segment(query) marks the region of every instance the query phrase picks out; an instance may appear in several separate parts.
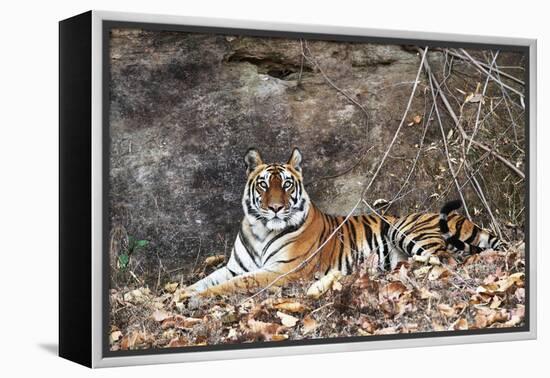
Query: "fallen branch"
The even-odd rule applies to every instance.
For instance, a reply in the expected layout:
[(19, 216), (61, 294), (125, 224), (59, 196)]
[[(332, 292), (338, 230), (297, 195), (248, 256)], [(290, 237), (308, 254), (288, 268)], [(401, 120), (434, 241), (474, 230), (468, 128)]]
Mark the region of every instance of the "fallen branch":
[(515, 173), (523, 179), (525, 179), (525, 174), (520, 170), (512, 163), (502, 156), (489, 147), (481, 143), (476, 141), (472, 141), (473, 145), (490, 153), (496, 158), (499, 160), (509, 168)]

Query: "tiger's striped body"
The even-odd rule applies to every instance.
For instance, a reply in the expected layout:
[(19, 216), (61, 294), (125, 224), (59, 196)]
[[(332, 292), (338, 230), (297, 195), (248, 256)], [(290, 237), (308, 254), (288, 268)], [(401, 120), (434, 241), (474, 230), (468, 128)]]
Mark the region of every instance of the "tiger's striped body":
[(228, 264), (188, 288), (189, 293), (212, 294), (221, 294), (264, 287), (274, 282), (279, 285), (298, 280), (310, 280), (317, 274), (324, 275), (334, 268), (347, 275), (371, 253), (378, 254), (380, 269), (391, 269), (410, 256), (438, 254), (447, 251), (448, 246), (455, 250), (468, 253), (487, 248), (498, 248), (500, 241), (459, 214), (447, 214), (461, 206), (459, 202), (453, 201), (444, 206), (441, 213), (417, 213), (402, 217), (372, 214), (348, 217), (326, 215), (312, 203), (304, 189), (300, 168), (301, 154), (296, 148), (287, 164), (264, 164), (256, 150), (250, 150), (245, 158), (248, 168), (248, 178), (243, 197), (243, 208), (245, 213)]

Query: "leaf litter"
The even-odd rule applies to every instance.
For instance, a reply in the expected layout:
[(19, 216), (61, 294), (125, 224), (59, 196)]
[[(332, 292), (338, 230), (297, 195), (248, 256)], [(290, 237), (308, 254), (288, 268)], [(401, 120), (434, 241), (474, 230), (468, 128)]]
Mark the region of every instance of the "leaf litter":
[[(467, 258), (462, 262), (449, 264), (433, 260), (421, 261), (412, 258), (392, 271), (384, 272), (378, 270), (376, 258), (369, 259), (351, 275), (343, 276), (335, 270), (315, 282), (297, 282), (247, 300), (250, 294), (244, 293), (206, 298), (200, 297), (186, 297), (181, 283), (165, 282), (156, 293), (147, 287), (127, 287), (121, 290), (110, 289), (110, 329), (107, 335), (111, 351), (257, 342), (272, 342), (316, 338), (346, 337), (454, 330), (517, 327), (525, 324), (525, 261), (523, 244), (518, 244), (502, 252), (488, 250)], [(216, 265), (224, 261), (219, 257), (203, 262), (203, 266)], [(188, 277), (188, 282), (192, 282), (196, 277)]]

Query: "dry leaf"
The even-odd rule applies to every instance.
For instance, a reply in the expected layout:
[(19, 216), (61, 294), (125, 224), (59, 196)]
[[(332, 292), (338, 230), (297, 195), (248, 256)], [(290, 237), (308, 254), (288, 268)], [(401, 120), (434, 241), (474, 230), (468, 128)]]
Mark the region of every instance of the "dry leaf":
[(463, 301), (462, 301), (455, 303), (453, 306), (454, 309), (455, 307), (455, 310), (462, 310), (470, 305), (468, 304), (470, 303)]
[(148, 300), (150, 296), (150, 290), (146, 288), (138, 288), (140, 289), (135, 289), (128, 292), (124, 294), (123, 299), (124, 297), (124, 301), (137, 305), (142, 304)]
[(475, 327), (480, 329), (485, 328), (487, 327), (488, 323), (487, 316), (481, 313), (482, 312), (477, 312), (474, 319), (475, 325)]
[(467, 97), (467, 102), (472, 103), (478, 103), (480, 102), (485, 103), (483, 95), (479, 93), (475, 93), (477, 94), (472, 94)]
[(164, 286), (164, 290), (169, 293), (174, 293), (176, 290), (179, 284), (178, 282), (173, 282), (175, 283), (168, 283)]
[(384, 205), (388, 203), (388, 200), (381, 198), (378, 199), (374, 201), (372, 206), (375, 207), (382, 205)]
[(236, 329), (235, 328), (231, 328), (228, 333), (227, 339), (236, 341), (238, 337), (238, 333)]
[(180, 315), (174, 315), (167, 318), (163, 321), (161, 325), (162, 329), (165, 329), (173, 327), (181, 329), (187, 329), (191, 328), (195, 325), (200, 323), (204, 320), (197, 318), (185, 317)]
[(404, 333), (411, 333), (418, 332), (418, 327), (419, 327), (417, 323), (407, 323), (403, 325), (401, 332)]
[(498, 287), (497, 292), (499, 292), (503, 293), (506, 291), (515, 284), (519, 286), (523, 286), (523, 279), (524, 273), (514, 273), (507, 278), (502, 280), (497, 281)]
[(523, 280), (524, 273), (515, 273), (498, 281), (483, 285), (481, 285), (475, 290), (479, 293), (484, 293), (489, 295), (493, 295), (497, 293), (504, 293), (514, 285), (519, 286), (523, 286), (524, 283)]
[(371, 334), (376, 330), (376, 326), (371, 322), (369, 320), (365, 319), (361, 324), (360, 328)]
[(477, 310), (475, 317), (476, 327), (481, 328), (485, 328), (497, 323), (505, 322), (509, 320), (509, 315), (507, 311), (503, 309), (497, 311), (488, 307), (484, 306), (476, 306)]
[(515, 291), (514, 295), (519, 302), (524, 303), (525, 301), (525, 289), (523, 288), (519, 288)]
[(141, 344), (143, 342), (144, 338), (141, 332), (138, 332), (134, 331), (128, 336), (123, 337), (121, 343), (121, 349), (124, 350), (130, 350), (135, 349), (137, 345)]
[(449, 270), (444, 267), (439, 265), (434, 265), (436, 266), (433, 266), (428, 276), (428, 280), (433, 281), (447, 276), (450, 274)]
[(280, 310), (293, 313), (301, 313), (305, 312), (308, 308), (308, 307), (299, 302), (294, 301), (290, 300), (283, 300), (272, 305), (274, 308)]
[(385, 328), (379, 329), (374, 332), (375, 335), (382, 335), (393, 334), (397, 333), (397, 331), (395, 327), (387, 327)]
[(170, 340), (169, 345), (168, 343), (167, 347), (182, 347), (188, 345), (188, 341), (185, 337), (181, 336), (180, 337), (176, 337)]
[(272, 340), (275, 335), (281, 330), (282, 326), (278, 324), (274, 323), (270, 323), (259, 321), (253, 319), (249, 319), (247, 323), (248, 327), (252, 333), (257, 333), (262, 335), (268, 340)]
[(118, 331), (115, 331), (111, 333), (109, 338), (110, 342), (110, 344), (112, 344), (119, 340), (122, 336), (122, 332)]
[(453, 328), (455, 330), (468, 330), (469, 328), (466, 319), (462, 318), (460, 318), (454, 323)]
[(298, 321), (299, 319), (295, 317), (284, 313), (279, 311), (278, 310), (276, 314), (281, 320), (282, 324), (286, 327), (294, 327)]
[(313, 331), (317, 328), (317, 324), (316, 320), (312, 317), (308, 315), (302, 320), (303, 326), (303, 334), (307, 334)]
[(517, 308), (511, 311), (511, 315), (509, 320), (504, 323), (505, 328), (506, 327), (512, 327), (518, 325), (524, 319), (525, 315), (525, 306), (521, 305), (518, 305)]
[(180, 317), (178, 316), (176, 320), (176, 328), (191, 328), (195, 325), (201, 323), (203, 320), (199, 318), (185, 317)]
[(408, 124), (408, 126), (411, 126), (420, 124), (422, 120), (422, 116), (420, 115), (416, 115), (412, 117), (411, 120)]
[(430, 270), (432, 268), (429, 266), (425, 266), (423, 267), (422, 267), (413, 271), (413, 275), (414, 274), (416, 278), (422, 278), (426, 276)]
[(271, 336), (271, 341), (282, 341), (288, 339), (288, 335), (284, 334), (276, 334)]
[(440, 297), (438, 293), (430, 291), (424, 287), (421, 287), (419, 291), (420, 293), (420, 298), (423, 299), (428, 299), (432, 298), (436, 299)]
[(395, 317), (399, 317), (408, 310), (412, 309), (412, 305), (410, 305), (410, 292), (406, 293), (407, 287), (400, 282), (392, 282), (380, 289), (379, 294), (379, 307), (387, 313)]
[(494, 296), (490, 304), (490, 308), (492, 309), (496, 309), (496, 308), (500, 307), (501, 303), (502, 303), (502, 299), (497, 296)]
[(408, 288), (400, 282), (392, 282), (387, 285), (381, 288), (379, 292), (379, 301), (381, 302), (389, 300), (390, 301), (394, 301), (398, 299), (400, 295), (404, 293)]
[(160, 322), (161, 322), (171, 316), (164, 310), (157, 310), (153, 312), (152, 317), (155, 321)]
[(456, 312), (454, 308), (447, 304), (441, 304), (437, 305), (437, 308), (440, 313), (447, 317), (451, 317), (455, 315)]
[(508, 320), (508, 314), (506, 310), (502, 309), (499, 311), (494, 311), (487, 317), (489, 325), (490, 325), (497, 322), (504, 322)]

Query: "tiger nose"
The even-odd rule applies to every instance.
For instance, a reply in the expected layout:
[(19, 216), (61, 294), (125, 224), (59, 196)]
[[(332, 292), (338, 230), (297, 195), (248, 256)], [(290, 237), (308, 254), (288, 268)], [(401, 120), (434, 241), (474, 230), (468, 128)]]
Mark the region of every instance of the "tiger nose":
[(273, 211), (275, 213), (276, 213), (284, 207), (282, 204), (270, 204), (269, 207), (269, 209)]

